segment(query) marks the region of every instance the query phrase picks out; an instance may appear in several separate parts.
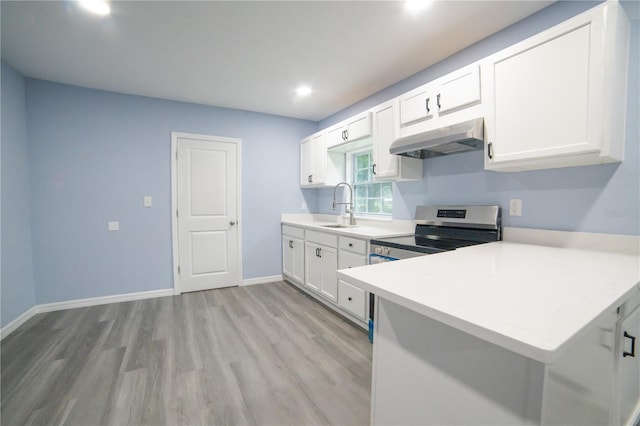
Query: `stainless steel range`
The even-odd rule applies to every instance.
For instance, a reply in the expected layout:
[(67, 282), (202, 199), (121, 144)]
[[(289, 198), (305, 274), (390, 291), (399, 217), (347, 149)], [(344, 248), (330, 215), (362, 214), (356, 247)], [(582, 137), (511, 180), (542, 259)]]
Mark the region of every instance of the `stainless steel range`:
[(371, 240), (369, 262), (371, 264), (404, 259), (429, 254), (433, 254), (473, 245), (494, 241), (498, 241), (502, 239), (501, 210), (499, 206), (417, 206), (415, 219), (416, 225), (414, 236), (396, 237)]
[[(376, 239), (370, 241), (369, 263), (372, 264), (392, 261), (453, 250), (460, 248), (495, 241), (500, 241), (502, 237), (501, 210), (499, 206), (417, 206), (415, 218), (416, 228), (413, 236)], [(375, 294), (370, 294), (369, 306), (369, 340), (373, 342), (373, 325), (375, 298)]]

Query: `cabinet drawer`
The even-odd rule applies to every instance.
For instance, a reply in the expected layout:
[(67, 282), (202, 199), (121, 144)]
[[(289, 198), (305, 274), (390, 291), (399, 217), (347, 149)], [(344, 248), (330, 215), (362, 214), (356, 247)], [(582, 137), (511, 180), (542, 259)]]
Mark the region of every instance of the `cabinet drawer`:
[(358, 254), (350, 252), (343, 250), (339, 250), (339, 269), (343, 269), (355, 267), (364, 266), (367, 264), (367, 256), (363, 254)]
[(348, 311), (355, 316), (361, 319), (365, 319), (366, 310), (365, 307), (366, 292), (362, 289), (340, 280), (338, 282), (338, 305)]
[(282, 225), (282, 234), (285, 235), (300, 239), (304, 239), (304, 230), (303, 228), (299, 228), (287, 225)]
[(366, 246), (367, 244), (365, 240), (361, 240), (348, 237), (344, 237), (340, 236), (339, 239), (339, 248), (342, 250), (352, 251), (352, 252), (361, 254), (366, 255)]
[(308, 230), (306, 233), (306, 241), (312, 242), (330, 247), (337, 248), (337, 236), (332, 234), (324, 233), (313, 231)]

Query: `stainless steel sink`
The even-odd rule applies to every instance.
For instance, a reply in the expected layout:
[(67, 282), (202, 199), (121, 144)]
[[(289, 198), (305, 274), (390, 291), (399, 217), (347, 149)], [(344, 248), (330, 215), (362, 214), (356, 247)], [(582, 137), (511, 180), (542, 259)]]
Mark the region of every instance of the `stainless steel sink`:
[(346, 228), (350, 227), (348, 225), (338, 224), (333, 224), (329, 225), (321, 225), (322, 227), (331, 228)]

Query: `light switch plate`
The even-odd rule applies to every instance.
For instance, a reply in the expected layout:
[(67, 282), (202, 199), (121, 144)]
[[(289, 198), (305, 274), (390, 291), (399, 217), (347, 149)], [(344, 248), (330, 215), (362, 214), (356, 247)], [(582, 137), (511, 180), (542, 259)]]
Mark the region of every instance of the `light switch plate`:
[(152, 197), (150, 196), (144, 196), (144, 199), (143, 204), (145, 208), (153, 207), (152, 206)]
[(509, 215), (512, 216), (522, 216), (522, 199), (510, 199), (509, 202)]
[(108, 230), (111, 231), (118, 231), (119, 229), (119, 222), (117, 221), (109, 221), (108, 224)]

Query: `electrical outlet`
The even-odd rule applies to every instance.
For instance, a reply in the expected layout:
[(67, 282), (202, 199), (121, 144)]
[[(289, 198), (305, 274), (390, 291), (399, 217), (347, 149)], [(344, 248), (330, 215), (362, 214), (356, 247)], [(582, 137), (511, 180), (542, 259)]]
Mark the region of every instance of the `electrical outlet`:
[(302, 201), (302, 210), (307, 210), (308, 208), (306, 201)]
[(117, 221), (109, 221), (108, 224), (108, 230), (111, 231), (118, 231), (119, 229), (119, 222)]
[(143, 199), (143, 204), (145, 208), (149, 208), (152, 207), (152, 197), (150, 196), (144, 196)]
[(522, 216), (522, 199), (510, 199), (509, 202), (509, 215), (512, 216)]

